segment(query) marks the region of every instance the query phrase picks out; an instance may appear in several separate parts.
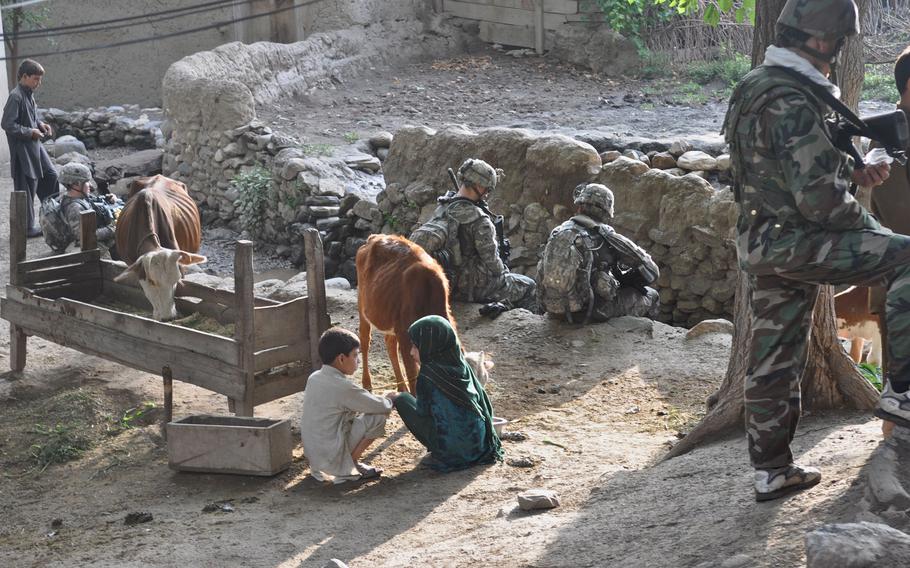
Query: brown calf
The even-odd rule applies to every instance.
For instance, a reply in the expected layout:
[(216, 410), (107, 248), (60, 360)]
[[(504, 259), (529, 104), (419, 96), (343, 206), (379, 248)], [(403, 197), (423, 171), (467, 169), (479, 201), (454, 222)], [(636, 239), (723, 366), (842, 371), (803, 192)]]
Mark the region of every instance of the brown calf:
[[(404, 238), (392, 235), (372, 235), (357, 252), (356, 265), (358, 286), (359, 332), (363, 362), (362, 385), (368, 390), (372, 388), (368, 359), (372, 330), (376, 329), (384, 334), (388, 353), (394, 370), (398, 390), (414, 392), (418, 366), (409, 353), (412, 345), (407, 332), (409, 326), (423, 316), (434, 315), (445, 317), (456, 327), (450, 310), (448, 282), (440, 265), (420, 247)], [(404, 364), (407, 384), (402, 373), (396, 350)]]

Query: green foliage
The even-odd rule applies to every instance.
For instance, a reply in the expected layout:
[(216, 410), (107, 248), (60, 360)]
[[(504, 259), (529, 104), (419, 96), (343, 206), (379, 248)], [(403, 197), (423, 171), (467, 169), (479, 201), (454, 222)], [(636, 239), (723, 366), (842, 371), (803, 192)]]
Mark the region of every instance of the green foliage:
[(866, 65), (862, 90), (861, 100), (871, 100), (889, 102), (896, 102), (900, 97), (899, 93), (896, 87), (894, 76), (889, 66)]
[(676, 15), (689, 16), (700, 13), (704, 22), (712, 26), (719, 24), (722, 14), (731, 13), (738, 23), (754, 23), (755, 15), (755, 0), (587, 0), (581, 3), (582, 10), (589, 10), (593, 1), (602, 12), (603, 19), (616, 31), (633, 41), (641, 51), (645, 47), (641, 38), (641, 31), (651, 25), (667, 20)]
[(334, 150), (332, 144), (318, 143), (312, 144), (304, 144), (299, 147), (306, 156), (331, 156)]
[(383, 214), (383, 220), (384, 224), (388, 224), (390, 228), (394, 231), (398, 232), (400, 223), (397, 217), (393, 215), (389, 214)]
[(51, 464), (62, 463), (75, 459), (81, 456), (83, 452), (91, 447), (91, 443), (89, 439), (79, 433), (77, 426), (68, 424), (55, 424), (52, 428), (37, 423), (31, 433), (41, 436), (41, 442), (33, 444), (30, 448), (29, 454), (35, 465), (43, 470)]
[(272, 181), (271, 172), (262, 165), (258, 165), (249, 170), (243, 172), (232, 178), (231, 185), (239, 192), (239, 198), (233, 203), (239, 213), (242, 226), (247, 230), (254, 233), (262, 227), (265, 220), (268, 195)]
[(344, 138), (347, 142), (352, 144), (356, 142), (360, 139), (360, 135), (358, 133), (354, 132), (348, 132), (344, 134)]
[(641, 60), (641, 65), (639, 73), (639, 77), (643, 79), (659, 79), (668, 76), (671, 72), (671, 61), (669, 55), (660, 53), (656, 53), (649, 50), (642, 50), (640, 54)]
[(134, 428), (138, 425), (141, 425), (142, 419), (151, 411), (157, 408), (156, 404), (153, 402), (145, 402), (140, 405), (126, 410), (121, 416), (117, 422), (116, 425), (119, 429), (126, 430)]
[(878, 366), (870, 363), (860, 363), (858, 366), (859, 373), (874, 386), (879, 391), (883, 390), (882, 369)]
[(705, 85), (715, 80), (719, 80), (728, 86), (734, 86), (751, 70), (751, 59), (743, 54), (734, 54), (732, 58), (719, 59), (708, 61), (699, 61), (690, 63), (685, 72), (687, 77), (698, 84)]
[(672, 100), (677, 104), (693, 105), (706, 103), (708, 99), (707, 95), (704, 93), (701, 85), (694, 82), (688, 82), (679, 86), (679, 92), (673, 95)]

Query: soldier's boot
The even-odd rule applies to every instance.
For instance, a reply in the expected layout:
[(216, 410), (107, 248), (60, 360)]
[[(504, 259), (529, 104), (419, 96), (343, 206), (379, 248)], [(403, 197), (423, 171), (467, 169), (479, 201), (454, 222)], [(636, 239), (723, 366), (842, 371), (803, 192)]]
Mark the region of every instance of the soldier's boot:
[(889, 421), (901, 426), (910, 428), (910, 391), (899, 393), (894, 392), (889, 381), (883, 389), (880, 401), (875, 411), (875, 415), (884, 420)]
[(810, 467), (792, 464), (781, 468), (771, 469), (756, 469), (754, 475), (755, 499), (759, 502), (776, 499), (797, 491), (817, 485), (821, 479), (821, 474), (818, 469)]

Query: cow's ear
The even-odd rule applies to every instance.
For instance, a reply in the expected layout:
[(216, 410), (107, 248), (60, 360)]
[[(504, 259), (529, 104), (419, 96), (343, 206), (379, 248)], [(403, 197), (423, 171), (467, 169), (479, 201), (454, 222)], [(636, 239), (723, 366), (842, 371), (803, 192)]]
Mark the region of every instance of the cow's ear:
[(204, 263), (207, 262), (207, 258), (204, 256), (196, 254), (183, 251), (179, 251), (179, 264), (189, 265), (192, 264)]
[(113, 282), (130, 285), (138, 285), (140, 280), (146, 280), (147, 278), (146, 270), (141, 258), (140, 258), (127, 268), (120, 274), (114, 278)]

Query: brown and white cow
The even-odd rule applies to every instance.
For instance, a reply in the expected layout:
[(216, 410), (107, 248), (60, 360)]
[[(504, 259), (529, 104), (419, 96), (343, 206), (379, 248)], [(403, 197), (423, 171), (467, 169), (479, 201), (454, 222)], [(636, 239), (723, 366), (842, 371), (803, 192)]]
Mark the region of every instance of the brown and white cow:
[[(363, 357), (362, 385), (367, 389), (372, 388), (368, 357), (372, 328), (384, 334), (388, 353), (393, 367), (399, 391), (414, 390), (418, 366), (410, 354), (411, 343), (407, 330), (414, 321), (428, 315), (437, 315), (448, 318), (454, 329), (455, 321), (450, 310), (448, 282), (440, 265), (419, 246), (402, 237), (391, 235), (372, 235), (357, 252), (356, 263), (358, 285), (359, 335)], [(396, 352), (404, 364), (407, 380), (406, 384)]]
[(133, 181), (127, 201), (118, 219), (116, 229), (116, 245), (119, 255), (130, 266), (116, 278), (116, 282), (138, 282), (153, 307), (153, 318), (164, 321), (176, 318), (175, 293), (177, 284), (182, 276), (181, 265), (205, 262), (206, 258), (197, 254), (201, 245), (201, 220), (195, 201), (190, 197), (185, 184), (160, 175)]
[(882, 366), (882, 340), (878, 316), (870, 312), (869, 287), (853, 286), (834, 296), (836, 322), (839, 336), (851, 340), (850, 356), (857, 363), (861, 363), (864, 344), (866, 340), (871, 341), (872, 347), (868, 358), (868, 362)]

